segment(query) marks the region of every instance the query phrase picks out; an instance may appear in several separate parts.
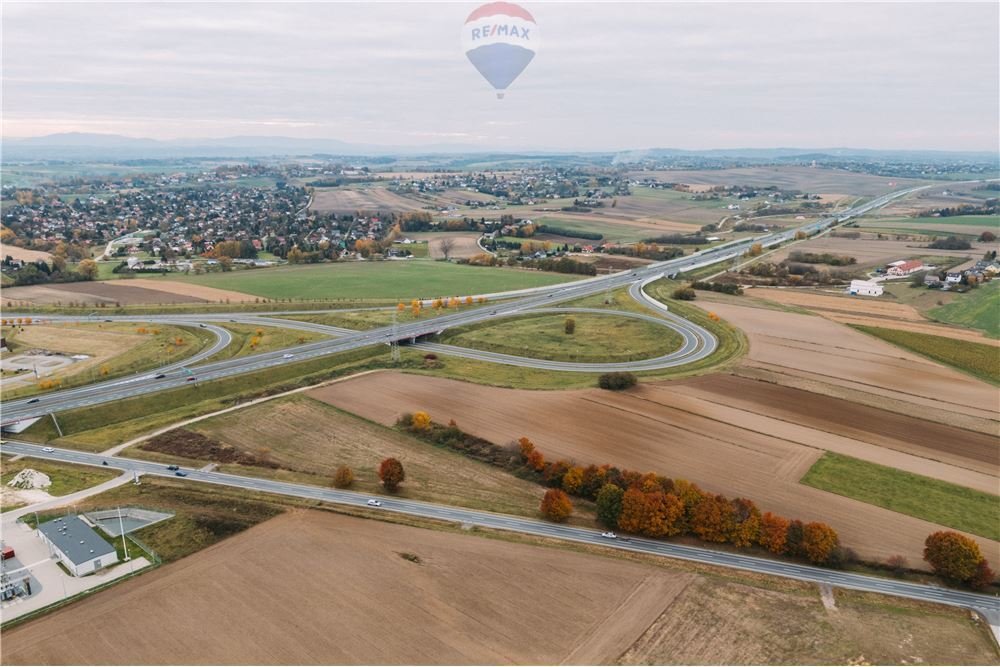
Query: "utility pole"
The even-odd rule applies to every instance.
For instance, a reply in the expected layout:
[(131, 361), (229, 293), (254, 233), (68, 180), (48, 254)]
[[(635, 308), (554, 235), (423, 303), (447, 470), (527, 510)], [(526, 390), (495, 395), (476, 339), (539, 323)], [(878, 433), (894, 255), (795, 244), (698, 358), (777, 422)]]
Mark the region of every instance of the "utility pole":
[(128, 554), (126, 537), (123, 522), (120, 506), (117, 508), (123, 545), (124, 555), (125, 560), (127, 563), (130, 559)]

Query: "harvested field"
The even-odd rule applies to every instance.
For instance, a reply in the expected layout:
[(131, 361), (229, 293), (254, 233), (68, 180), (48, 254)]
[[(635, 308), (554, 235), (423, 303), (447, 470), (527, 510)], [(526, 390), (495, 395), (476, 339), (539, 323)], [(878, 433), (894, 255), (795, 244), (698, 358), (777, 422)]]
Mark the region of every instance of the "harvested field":
[(10, 256), (17, 260), (29, 262), (43, 261), (48, 262), (51, 260), (51, 254), (43, 251), (28, 249), (8, 244), (2, 244), (0, 247), (0, 257), (4, 257)]
[(429, 257), (436, 260), (445, 258), (442, 243), (443, 239), (451, 239), (454, 244), (448, 256), (453, 259), (467, 258), (483, 253), (477, 242), (480, 235), (476, 233), (467, 234), (448, 232), (422, 232), (420, 233), (407, 233), (407, 237), (415, 240), (428, 242)]
[(222, 289), (174, 280), (168, 277), (163, 279), (155, 278), (134, 278), (127, 281), (123, 286), (130, 286), (168, 292), (175, 295), (193, 300), (215, 302), (223, 302), (227, 300), (234, 302), (244, 302), (254, 300), (254, 295), (232, 290)]
[[(193, 424), (187, 428), (197, 433), (194, 438), (173, 437), (162, 442), (140, 445), (140, 451), (154, 448), (160, 452), (222, 463), (238, 463), (281, 469), (302, 477), (299, 482), (329, 486), (337, 468), (342, 465), (351, 466), (355, 476), (354, 490), (376, 494), (384, 492), (376, 476), (379, 462), (390, 456), (400, 459), (406, 471), (406, 478), (396, 496), (529, 516), (535, 516), (543, 490), (534, 483), (520, 479), (500, 469), (465, 457), (455, 452), (425, 444), (410, 436), (341, 412), (322, 402), (301, 395), (272, 401)], [(247, 474), (247, 469), (235, 470), (238, 474)]]
[(818, 596), (757, 589), (735, 582), (714, 582), (699, 580), (688, 586), (630, 649), (617, 659), (621, 665), (652, 664), (726, 665), (733, 664), (991, 664), (997, 657), (985, 631), (976, 632), (969, 627), (967, 612), (926, 606), (908, 608), (895, 599), (835, 590), (836, 610), (825, 610)]
[(242, 293), (165, 280), (149, 279), (130, 279), (115, 281), (97, 281), (48, 285), (27, 286), (8, 288), (3, 291), (3, 303), (6, 308), (19, 303), (28, 303), (34, 305), (66, 305), (72, 302), (87, 305), (99, 305), (112, 306), (117, 305), (193, 303), (228, 300), (236, 302), (253, 300), (253, 296)]
[[(990, 492), (996, 490), (996, 467), (965, 456), (950, 456), (939, 451), (892, 449), (908, 435), (884, 428), (875, 413), (866, 429), (851, 414), (836, 422), (785, 419), (757, 413), (754, 408), (729, 407), (724, 399), (692, 397), (685, 383), (642, 384), (638, 389), (620, 394), (595, 390), (548, 392), (501, 389), (424, 376), (378, 373), (316, 390), (310, 395), (380, 423), (393, 423), (400, 413), (426, 409), (437, 422), (455, 419), (462, 430), (501, 444), (523, 435), (530, 437), (547, 457), (573, 459), (580, 463), (607, 463), (689, 479), (710, 491), (753, 499), (766, 509), (805, 520), (824, 520), (837, 529), (846, 544), (868, 558), (883, 559), (898, 552), (917, 564), (921, 563), (923, 538), (939, 526), (802, 485), (798, 482), (825, 449)], [(966, 432), (955, 429), (938, 434), (961, 443)], [(785, 398), (790, 402), (821, 398), (803, 393)], [(908, 428), (914, 433), (930, 425), (914, 419)], [(986, 543), (985, 550), (1000, 555), (1000, 543)]]
[(832, 313), (873, 316), (898, 320), (923, 321), (924, 319), (916, 309), (909, 305), (877, 298), (852, 296), (844, 295), (842, 291), (831, 291), (788, 289), (756, 288), (749, 294), (756, 298), (761, 298), (783, 304), (803, 307), (811, 310), (828, 311)]
[(3, 664), (560, 664), (600, 664), (615, 660), (663, 612), (696, 575), (584, 554), (445, 533), (318, 512), (286, 513), (195, 555), (4, 633)]
[(916, 405), (934, 408), (993, 421), (997, 419), (996, 389), (988, 384), (904, 350), (823, 318), (792, 313), (720, 303), (713, 303), (713, 311), (748, 334), (751, 344), (749, 358), (743, 366), (762, 368), (784, 375), (870, 392)]
[(858, 195), (877, 195), (919, 184), (921, 181), (871, 175), (835, 169), (788, 166), (762, 166), (712, 170), (672, 170), (631, 172), (631, 176), (638, 178), (656, 178), (663, 182), (676, 182), (694, 185), (746, 185), (758, 187), (777, 186), (781, 188), (813, 193), (820, 192), (846, 192)]
[(766, 261), (777, 262), (786, 259), (790, 253), (796, 251), (822, 254), (845, 255), (855, 257), (858, 264), (848, 267), (839, 267), (848, 269), (865, 268), (878, 266), (901, 259), (935, 256), (955, 258), (956, 261), (969, 258), (980, 258), (987, 249), (987, 245), (973, 243), (971, 250), (939, 250), (922, 247), (927, 244), (909, 241), (854, 239), (826, 235), (822, 237), (785, 247), (766, 257)]
[(418, 200), (396, 194), (383, 187), (351, 188), (342, 187), (338, 188), (316, 188), (314, 198), (310, 209), (324, 213), (352, 214), (358, 211), (366, 212), (393, 211), (408, 211), (421, 210), (427, 205)]

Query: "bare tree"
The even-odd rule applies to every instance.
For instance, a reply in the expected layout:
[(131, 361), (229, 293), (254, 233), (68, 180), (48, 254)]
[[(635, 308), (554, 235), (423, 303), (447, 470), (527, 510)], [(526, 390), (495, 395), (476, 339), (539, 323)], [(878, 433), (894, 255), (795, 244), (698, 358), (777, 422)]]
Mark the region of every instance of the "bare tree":
[(454, 247), (456, 242), (454, 238), (446, 237), (439, 240), (439, 248), (445, 260), (450, 259), (450, 255)]

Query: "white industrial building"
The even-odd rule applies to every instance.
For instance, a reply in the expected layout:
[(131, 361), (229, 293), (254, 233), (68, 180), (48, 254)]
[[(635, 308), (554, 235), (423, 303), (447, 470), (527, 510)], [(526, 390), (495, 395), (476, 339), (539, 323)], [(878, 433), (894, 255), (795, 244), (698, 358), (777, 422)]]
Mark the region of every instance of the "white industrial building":
[(884, 291), (882, 286), (878, 283), (870, 281), (860, 280), (852, 280), (848, 291), (850, 295), (869, 296), (881, 296)]
[(43, 542), (48, 546), (50, 555), (58, 560), (75, 576), (87, 575), (114, 564), (119, 561), (115, 547), (95, 530), (76, 515), (54, 519), (38, 526), (38, 533)]

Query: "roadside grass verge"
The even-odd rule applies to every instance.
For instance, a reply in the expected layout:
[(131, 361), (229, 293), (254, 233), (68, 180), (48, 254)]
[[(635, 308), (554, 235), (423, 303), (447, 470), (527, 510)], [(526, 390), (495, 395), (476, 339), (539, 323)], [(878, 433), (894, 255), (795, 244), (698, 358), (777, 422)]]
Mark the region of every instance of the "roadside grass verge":
[[(676, 331), (644, 320), (609, 313), (605, 315), (567, 312), (531, 314), (485, 323), (450, 329), (439, 338), (441, 342), (469, 348), (533, 358), (558, 361), (592, 363), (636, 361), (661, 356), (676, 350), (681, 346), (683, 339)], [(565, 324), (568, 318), (575, 322), (575, 331), (571, 334), (565, 333)]]
[(858, 330), (903, 348), (962, 371), (995, 385), (1000, 385), (1000, 352), (996, 347), (985, 344), (920, 333), (860, 325), (849, 325)]
[(110, 403), (67, 411), (57, 415), (64, 436), (59, 438), (51, 419), (42, 419), (20, 435), (22, 439), (54, 443), (62, 446), (92, 451), (101, 451), (158, 428), (235, 405), (245, 401), (315, 384), (355, 372), (385, 367), (389, 354), (378, 345), (338, 355), (285, 365), (276, 368), (117, 401)]
[(954, 484), (833, 453), (827, 451), (799, 481), (803, 484), (911, 516), (995, 540), (1000, 540), (1000, 497)]
[[(43, 490), (54, 496), (62, 496), (100, 484), (118, 476), (121, 472), (98, 467), (52, 462), (34, 458), (23, 458), (13, 461), (5, 455), (0, 462), (0, 484), (5, 486), (22, 470), (30, 468), (48, 476), (51, 481), (51, 486)], [(13, 509), (13, 506), (4, 506), (3, 510)]]
[(317, 341), (330, 337), (317, 332), (283, 328), (276, 326), (261, 326), (245, 324), (228, 323), (222, 326), (232, 334), (233, 340), (225, 349), (203, 361), (205, 363), (262, 353)]
[[(67, 374), (55, 373), (52, 378), (60, 381), (59, 386), (48, 390), (40, 389), (37, 383), (4, 391), (4, 398), (9, 400), (43, 393), (57, 389), (65, 389), (84, 385), (97, 381), (108, 380), (146, 371), (193, 356), (210, 345), (215, 339), (214, 335), (200, 328), (161, 324), (105, 323), (90, 324), (72, 323), (39, 325), (53, 328), (53, 332), (63, 337), (63, 341), (46, 344), (55, 351), (71, 354), (80, 353), (95, 355), (104, 347), (115, 344), (114, 337), (102, 337), (101, 333), (127, 334), (129, 341), (141, 336), (142, 341), (103, 361), (83, 362), (85, 366), (74, 372), (71, 365)], [(20, 348), (29, 348), (35, 346), (29, 341), (18, 342), (19, 335), (11, 334), (12, 342)], [(89, 338), (88, 332), (94, 332)]]

